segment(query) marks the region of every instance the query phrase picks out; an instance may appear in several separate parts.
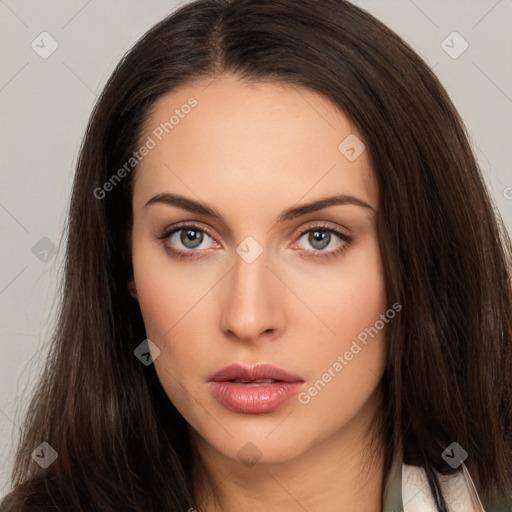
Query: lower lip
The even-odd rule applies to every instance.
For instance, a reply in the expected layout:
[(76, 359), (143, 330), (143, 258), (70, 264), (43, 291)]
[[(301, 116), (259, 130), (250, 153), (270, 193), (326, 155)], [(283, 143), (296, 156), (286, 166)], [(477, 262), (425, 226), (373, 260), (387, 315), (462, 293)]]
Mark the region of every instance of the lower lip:
[(220, 403), (230, 410), (241, 413), (251, 414), (255, 414), (271, 412), (275, 410), (299, 392), (303, 382), (275, 382), (274, 384), (250, 385), (225, 381), (220, 382), (209, 382), (214, 395)]

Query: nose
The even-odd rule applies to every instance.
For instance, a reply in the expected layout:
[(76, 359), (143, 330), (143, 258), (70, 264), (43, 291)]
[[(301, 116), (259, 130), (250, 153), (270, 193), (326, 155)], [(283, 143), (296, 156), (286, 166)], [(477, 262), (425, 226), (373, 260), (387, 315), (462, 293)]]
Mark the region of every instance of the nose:
[(222, 288), (220, 326), (223, 333), (234, 340), (253, 341), (260, 339), (274, 339), (282, 333), (284, 325), (284, 293), (283, 286), (269, 269), (265, 251), (258, 258), (250, 264), (236, 254), (234, 266)]

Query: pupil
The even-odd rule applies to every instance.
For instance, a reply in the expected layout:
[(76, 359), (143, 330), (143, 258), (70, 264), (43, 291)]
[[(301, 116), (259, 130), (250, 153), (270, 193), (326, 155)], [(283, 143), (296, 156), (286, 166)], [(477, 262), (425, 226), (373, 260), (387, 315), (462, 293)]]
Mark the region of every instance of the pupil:
[(184, 246), (188, 248), (194, 248), (200, 245), (204, 236), (201, 232), (193, 230), (183, 230), (180, 239)]
[(330, 239), (330, 233), (325, 231), (315, 231), (311, 232), (310, 231), (309, 240), (312, 246), (318, 249), (323, 249), (329, 245)]

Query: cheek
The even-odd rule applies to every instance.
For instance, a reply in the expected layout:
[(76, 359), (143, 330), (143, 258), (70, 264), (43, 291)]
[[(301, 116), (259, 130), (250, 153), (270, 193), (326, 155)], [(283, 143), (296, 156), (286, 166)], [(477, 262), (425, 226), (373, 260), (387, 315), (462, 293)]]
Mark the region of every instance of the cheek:
[[(313, 351), (309, 348), (308, 364), (311, 370), (308, 385), (302, 402), (312, 418), (321, 416), (326, 425), (340, 422), (339, 414), (345, 420), (357, 411), (375, 390), (385, 368), (386, 340), (385, 334), (387, 323), (394, 320), (386, 317), (384, 321), (380, 320), (387, 310), (385, 283), (377, 242), (373, 242), (360, 251), (353, 251), (329, 277), (317, 275), (317, 283), (326, 283), (313, 288), (310, 281), (303, 280), (304, 291), (308, 288), (317, 291), (308, 295), (308, 305), (317, 312), (323, 323), (317, 322), (316, 338)], [(341, 405), (338, 415), (329, 413)]]
[(200, 384), (192, 369), (200, 369), (204, 362), (205, 356), (204, 343), (211, 342), (212, 308), (208, 292), (212, 290), (218, 278), (212, 271), (212, 267), (195, 265), (193, 270), (187, 265), (175, 261), (161, 248), (154, 246), (145, 240), (138, 240), (134, 237), (133, 253), (132, 258), (139, 305), (141, 310), (147, 336), (160, 350), (160, 354), (154, 363), (157, 374), (168, 396), (178, 408), (187, 409), (184, 388), (195, 396), (195, 390)]
[(324, 353), (330, 353), (334, 350), (340, 350), (366, 328), (372, 326), (386, 310), (386, 294), (383, 270), (377, 241), (366, 241), (364, 246), (354, 248), (341, 257), (340, 263), (332, 266), (320, 266), (313, 272), (304, 270), (296, 273), (299, 277), (296, 281), (298, 288), (298, 295), (307, 299), (306, 303), (317, 316), (320, 321), (312, 323), (318, 336), (318, 342), (322, 347)]
[(170, 283), (167, 275), (168, 271), (160, 270), (155, 266), (148, 265), (138, 273), (137, 287), (139, 303), (145, 326), (147, 337), (160, 349), (160, 353), (154, 362), (155, 371), (168, 397), (179, 410), (186, 415), (189, 406), (184, 389), (189, 393), (195, 394), (186, 378), (191, 374), (190, 369), (197, 367), (198, 351), (191, 342), (195, 336), (191, 331), (187, 313), (191, 309), (188, 304), (194, 293), (190, 286), (184, 287), (185, 282), (184, 278), (174, 278)]
[(146, 332), (149, 338), (154, 337), (156, 343), (163, 342), (174, 328), (200, 300), (208, 286), (208, 282), (213, 279), (200, 270), (190, 271), (186, 264), (181, 264), (167, 254), (163, 247), (157, 243), (146, 239), (142, 235), (138, 238), (134, 234), (134, 241), (132, 254), (134, 273), (139, 303), (146, 328)]

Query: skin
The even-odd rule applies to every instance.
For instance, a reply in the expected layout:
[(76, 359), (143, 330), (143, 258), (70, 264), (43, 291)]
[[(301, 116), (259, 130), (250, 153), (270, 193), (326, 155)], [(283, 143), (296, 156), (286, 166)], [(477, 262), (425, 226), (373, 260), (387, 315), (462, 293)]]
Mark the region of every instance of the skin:
[[(353, 510), (373, 512), (380, 510), (383, 485), (383, 457), (377, 452), (368, 467), (363, 467), (364, 434), (379, 411), (378, 386), (385, 368), (385, 327), (305, 406), (295, 396), (277, 410), (266, 414), (240, 414), (223, 407), (210, 392), (207, 376), (233, 363), (252, 365), (263, 361), (304, 378), (303, 390), (309, 389), (349, 348), (360, 332), (373, 325), (386, 310), (384, 280), (376, 229), (378, 191), (366, 152), (351, 162), (337, 148), (349, 134), (357, 133), (345, 116), (324, 97), (308, 89), (273, 83), (250, 84), (230, 74), (186, 85), (159, 99), (148, 119), (141, 141), (193, 96), (199, 104), (147, 154), (137, 169), (134, 182), (132, 249), (134, 276), (130, 286), (141, 307), (148, 338), (162, 351), (153, 363), (166, 393), (189, 424), (192, 439), (201, 457), (197, 469), (207, 475), (216, 487), (213, 496), (205, 485), (196, 492), (207, 504), (200, 512), (216, 510), (212, 495), (225, 511), (328, 511)], [(278, 224), (275, 220), (285, 209), (337, 194), (349, 194), (367, 203), (371, 209), (349, 204), (331, 206)], [(148, 200), (160, 193), (175, 193), (209, 205), (223, 215), (223, 221), (159, 202), (145, 207)], [(191, 221), (209, 233), (198, 248), (187, 248), (180, 240), (181, 231), (165, 240), (157, 239), (175, 225)], [(332, 233), (328, 248), (322, 249), (298, 230), (316, 227), (320, 223), (354, 238), (349, 244)], [(247, 263), (235, 250), (250, 235), (264, 251), (253, 263)], [(238, 453), (249, 441), (254, 447), (247, 448), (257, 461), (254, 465), (245, 464)], [(165, 246), (195, 254), (198, 258), (175, 259)], [(341, 246), (346, 249), (335, 257), (324, 254)]]

